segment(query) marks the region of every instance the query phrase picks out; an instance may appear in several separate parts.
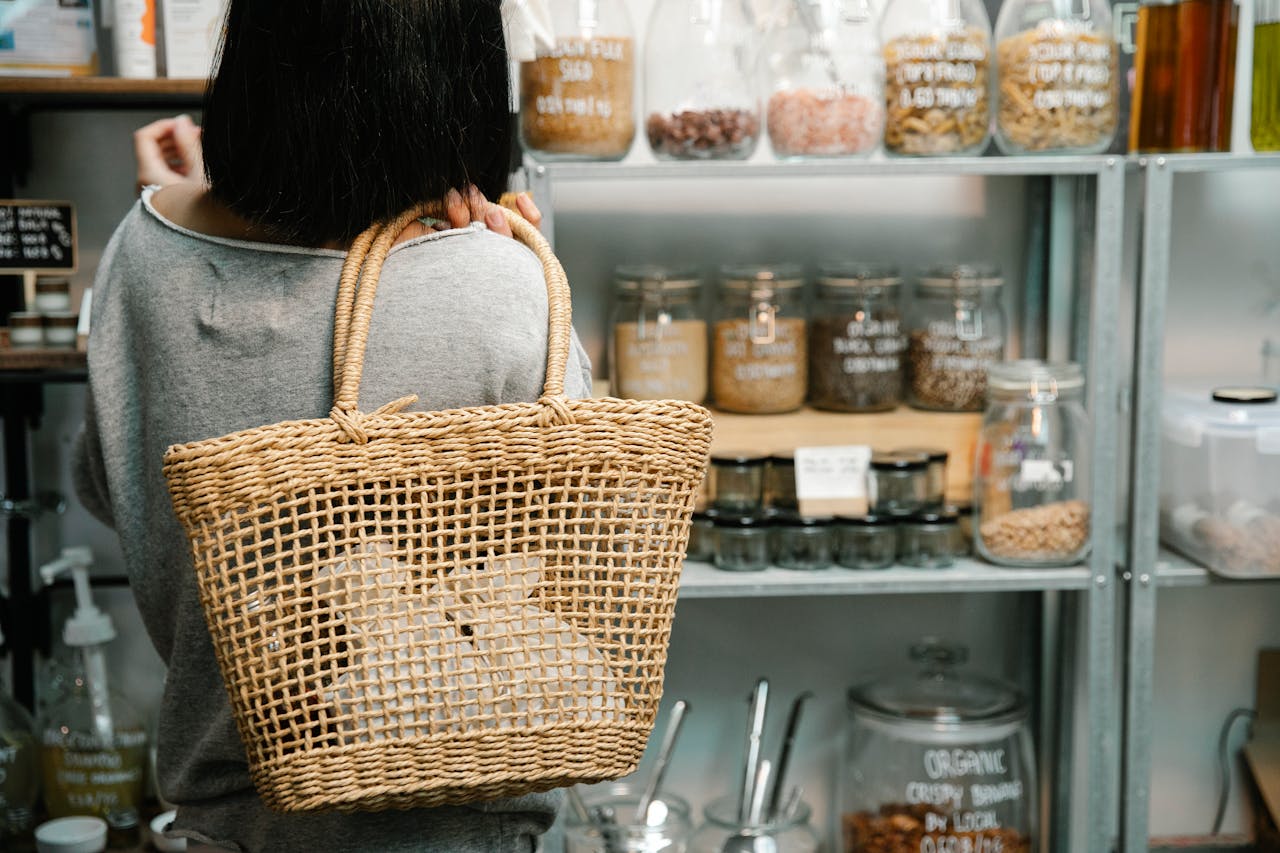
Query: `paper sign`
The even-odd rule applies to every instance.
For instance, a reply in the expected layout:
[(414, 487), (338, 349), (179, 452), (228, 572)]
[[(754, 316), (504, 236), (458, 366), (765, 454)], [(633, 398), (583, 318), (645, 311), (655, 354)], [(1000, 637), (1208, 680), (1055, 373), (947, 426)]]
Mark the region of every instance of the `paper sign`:
[(802, 515), (864, 515), (867, 510), (867, 479), (872, 452), (870, 446), (843, 446), (800, 448), (795, 451), (797, 497)]

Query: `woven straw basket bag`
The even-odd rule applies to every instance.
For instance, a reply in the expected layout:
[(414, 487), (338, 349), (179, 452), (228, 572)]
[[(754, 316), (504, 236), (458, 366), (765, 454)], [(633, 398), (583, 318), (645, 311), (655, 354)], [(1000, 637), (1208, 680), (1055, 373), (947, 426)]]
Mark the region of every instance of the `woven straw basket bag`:
[(615, 778), (635, 769), (654, 723), (692, 509), (706, 467), (712, 426), (708, 411), (687, 402), (566, 399), (563, 383), (571, 336), (569, 288), (563, 270), (540, 233), (508, 210), (513, 231), (542, 261), (549, 293), (549, 341), (544, 393), (539, 401), (435, 412), (404, 412), (412, 396), (365, 414), (356, 405), (379, 271), (395, 238), (425, 207), (365, 232), (352, 247), (340, 280), (334, 331), (335, 403), (329, 418), (279, 423), (168, 449), (163, 462), (176, 513), (190, 540), (203, 608), (257, 791), (275, 811), (366, 811), (460, 803)]

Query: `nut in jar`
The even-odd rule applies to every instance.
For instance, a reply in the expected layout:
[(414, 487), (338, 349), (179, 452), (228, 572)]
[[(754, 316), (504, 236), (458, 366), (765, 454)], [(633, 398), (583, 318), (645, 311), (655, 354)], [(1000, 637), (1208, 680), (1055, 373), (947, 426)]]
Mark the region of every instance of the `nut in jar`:
[(966, 27), (941, 34), (903, 35), (885, 43), (887, 120), (885, 130), (885, 148), (892, 153), (907, 155), (938, 155), (980, 152), (988, 139), (990, 120), (990, 39), (987, 31), (974, 27)]

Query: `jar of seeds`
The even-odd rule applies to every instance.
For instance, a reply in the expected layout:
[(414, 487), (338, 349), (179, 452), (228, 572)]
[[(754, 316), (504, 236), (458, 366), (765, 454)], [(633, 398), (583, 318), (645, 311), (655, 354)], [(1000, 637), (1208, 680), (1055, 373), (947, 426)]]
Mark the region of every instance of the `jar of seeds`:
[(701, 403), (707, 395), (708, 329), (699, 305), (702, 279), (694, 268), (637, 265), (618, 267), (615, 272), (615, 303), (611, 327), (610, 376), (612, 394), (623, 399), (675, 399)]
[(933, 268), (919, 280), (911, 313), (907, 366), (908, 401), (913, 407), (937, 411), (978, 412), (983, 408), (988, 366), (1003, 360), (1006, 340), (1005, 316), (1000, 301), (1004, 281), (996, 268), (976, 265), (955, 265)]
[(749, 414), (783, 413), (800, 408), (805, 399), (807, 388), (807, 328), (803, 304), (803, 274), (798, 264), (727, 266), (721, 269), (720, 289), (712, 347), (712, 394), (716, 406), (724, 411)]
[(903, 354), (906, 349), (906, 340), (898, 308), (901, 279), (894, 267), (857, 263), (827, 263), (818, 268), (817, 295), (810, 327), (810, 401), (817, 408), (849, 412), (878, 412), (895, 409), (901, 401), (904, 371)]

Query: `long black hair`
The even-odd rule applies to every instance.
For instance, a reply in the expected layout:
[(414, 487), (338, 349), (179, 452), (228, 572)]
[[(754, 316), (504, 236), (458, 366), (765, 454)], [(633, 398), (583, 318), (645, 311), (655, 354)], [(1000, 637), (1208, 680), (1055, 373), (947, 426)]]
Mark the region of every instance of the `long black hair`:
[(231, 0), (219, 65), (205, 97), (203, 142), (206, 172), (214, 198), (278, 239), (310, 245), (349, 241), (373, 222), (391, 217), (418, 202), (443, 198), (449, 189), (474, 184), (487, 196), (495, 199), (506, 187), (513, 140), (509, 116), (509, 77), (499, 0)]

